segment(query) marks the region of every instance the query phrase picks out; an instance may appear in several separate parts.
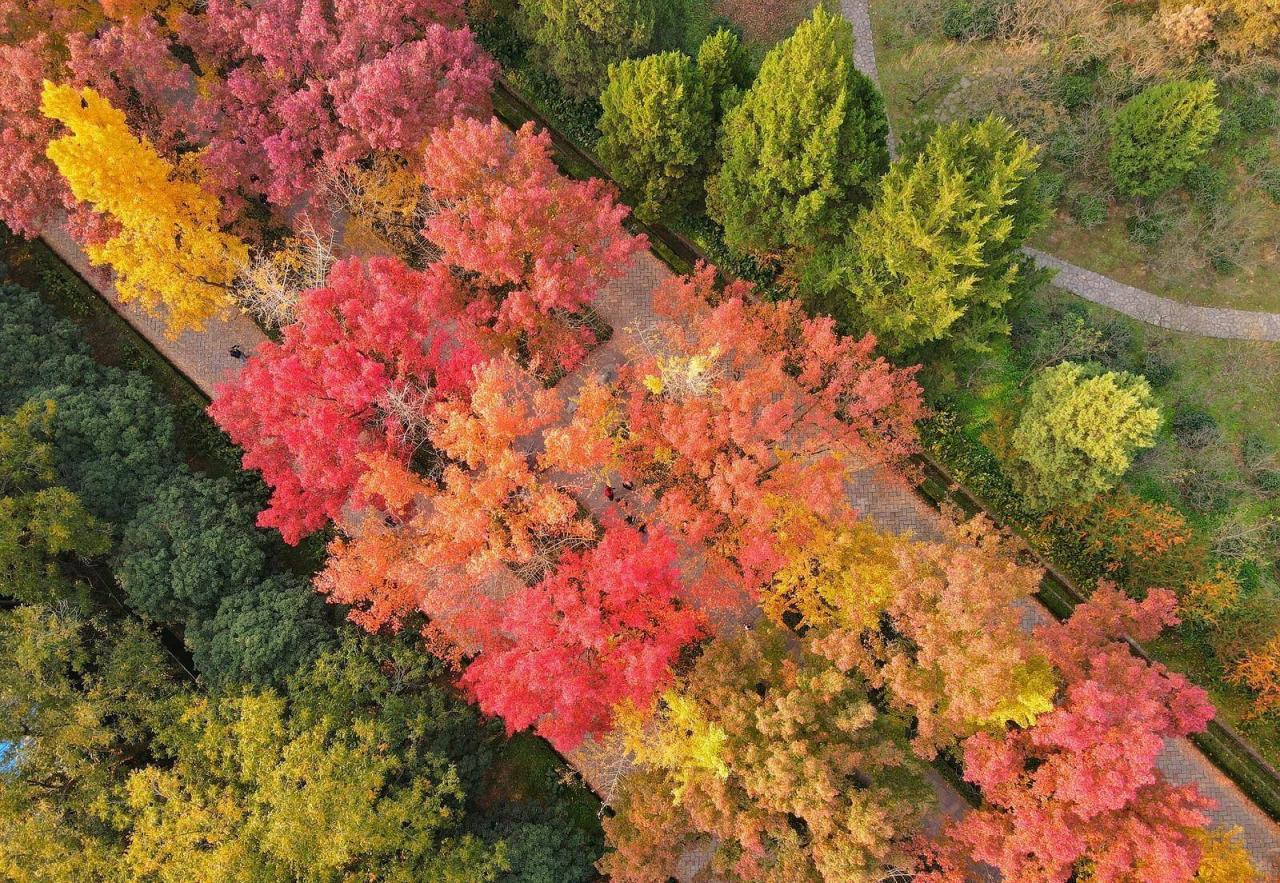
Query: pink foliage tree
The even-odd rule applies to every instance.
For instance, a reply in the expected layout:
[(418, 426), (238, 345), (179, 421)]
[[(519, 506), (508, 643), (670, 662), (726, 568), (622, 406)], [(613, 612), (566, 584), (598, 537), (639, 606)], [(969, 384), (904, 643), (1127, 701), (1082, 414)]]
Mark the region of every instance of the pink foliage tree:
[(618, 203), (611, 188), (600, 180), (573, 181), (560, 174), (551, 158), (549, 136), (527, 124), (514, 134), (496, 120), (485, 122), (463, 118), (429, 140), (421, 160), (423, 177), (442, 209), (428, 220), (424, 234), (442, 250), (442, 261), (462, 271), (471, 286), (469, 313), (479, 322), (490, 325), (498, 335), (523, 345), (532, 359), (540, 360), (544, 367), (571, 369), (580, 362), (596, 336), (578, 317), (603, 285), (625, 273), (630, 256), (646, 247), (645, 237), (629, 235), (621, 225), (629, 210)]
[(446, 273), (413, 271), (396, 260), (377, 256), (364, 263), (352, 258), (333, 265), (325, 287), (304, 292), (297, 303), (297, 321), (284, 329), (281, 343), (263, 343), (236, 379), (220, 389), (209, 413), (244, 451), (244, 467), (259, 470), (272, 490), (270, 505), (258, 518), (263, 527), (277, 527), (290, 544), (339, 516), (348, 502), (358, 505), (366, 502), (359, 483), (373, 454), (386, 454), (405, 462), (411, 456), (431, 403), (441, 396), (467, 389), (481, 354), (458, 323), (448, 318), (456, 313), (454, 287)]
[(239, 192), (264, 196), (275, 205), (285, 207), (313, 188), (321, 174), (358, 160), (374, 149), (413, 150), (434, 129), (460, 114), (487, 114), (495, 63), (478, 47), (469, 29), (449, 27), (462, 20), (459, 5), (449, 0), (335, 0), (263, 0), (211, 0), (204, 14), (184, 16), (181, 28), (203, 64), (223, 73), (196, 105), (196, 114), (212, 135), (202, 162), (223, 197)]
[(1130, 599), (1106, 583), (1068, 621), (1036, 630), (1065, 681), (1056, 710), (1039, 717), (1033, 727), (997, 736), (982, 733), (964, 742), (964, 775), (982, 789), (985, 806), (955, 823), (947, 833), (938, 871), (917, 879), (964, 881), (964, 855), (995, 867), (1009, 883), (1067, 881), (1084, 868), (1099, 883), (1141, 880), (1153, 883), (1180, 883), (1194, 879), (1202, 850), (1193, 832), (1208, 823), (1203, 811), (1212, 805), (1192, 786), (1173, 786), (1158, 771), (1155, 761), (1166, 739), (1203, 730), (1214, 713), (1204, 693), (1178, 674), (1134, 656), (1121, 637), (1149, 640), (1176, 620), (1172, 593), (1154, 588), (1142, 603)]
[(682, 648), (703, 635), (704, 623), (696, 611), (682, 604), (674, 543), (660, 532), (644, 533), (616, 524), (609, 526), (597, 546), (583, 553), (565, 553), (556, 572), (507, 599), (490, 633), (488, 646), (463, 674), (460, 681), (487, 713), (501, 715), (511, 733), (532, 725), (560, 751), (573, 750), (586, 736), (607, 731), (613, 724), (613, 707), (624, 700), (646, 708), (656, 693), (671, 681), (671, 666)]
[[(48, 49), (48, 36), (41, 34), (19, 44), (0, 46), (0, 165), (5, 171), (0, 177), (0, 220), (17, 233), (34, 237), (52, 218), (57, 209), (70, 195), (58, 172), (43, 153), (56, 131), (56, 123), (39, 112), (42, 81), (56, 76), (55, 66)], [(4, 4), (0, 4), (0, 20), (6, 15)]]

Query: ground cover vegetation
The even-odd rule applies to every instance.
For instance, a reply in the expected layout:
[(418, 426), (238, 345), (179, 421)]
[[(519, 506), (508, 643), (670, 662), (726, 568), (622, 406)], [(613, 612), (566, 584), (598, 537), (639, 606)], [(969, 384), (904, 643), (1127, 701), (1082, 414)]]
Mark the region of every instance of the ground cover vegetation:
[[(242, 473), (209, 475), (182, 462), (169, 409), (142, 377), (99, 365), (33, 293), (9, 286), (0, 341), (30, 380), (6, 377), (5, 565), (28, 596), (4, 620), (7, 682), (4, 857), (22, 874), (207, 879), (229, 869), (248, 879), (588, 880), (597, 854), (570, 787), (512, 788), (521, 755), (495, 733), (536, 734), (592, 770), (592, 784), (609, 802), (600, 870), (619, 880), (666, 880), (698, 857), (724, 880), (872, 881), (899, 867), (936, 881), (971, 880), (980, 861), (1013, 880), (1209, 880), (1223, 869), (1254, 874), (1232, 833), (1207, 834), (1209, 802), (1192, 786), (1168, 783), (1154, 762), (1164, 739), (1201, 731), (1215, 712), (1203, 691), (1177, 672), (1129, 653), (1125, 635), (1151, 642), (1199, 598), (1163, 571), (1111, 570), (1069, 620), (1027, 631), (1021, 620), (1041, 577), (1013, 537), (977, 517), (928, 540), (889, 533), (851, 509), (844, 486), (861, 469), (905, 473), (938, 365), (968, 365), (1010, 347), (1011, 315), (1042, 280), (1017, 249), (1045, 221), (1040, 154), (997, 116), (944, 125), (890, 163), (886, 111), (876, 88), (853, 68), (849, 24), (820, 9), (761, 58), (695, 4), (567, 0), (465, 10), (511, 74), (593, 131), (646, 217), (673, 217), (733, 264), (665, 278), (650, 292), (652, 328), (611, 328), (591, 306), (646, 245), (607, 183), (563, 176), (544, 132), (505, 129), (488, 115), (495, 67), (454, 5), (275, 1), (194, 7), (14, 10), (2, 57), (31, 76), (13, 101), (15, 183), (0, 201), (8, 226), (27, 235), (63, 216), (97, 261), (180, 332), (221, 309), (248, 308), (271, 333), (208, 409), (266, 487)], [(1147, 381), (1072, 353), (1039, 366), (1000, 452), (1027, 508), (1049, 520), (1113, 487), (1162, 425)], [(102, 556), (128, 607), (186, 640), (201, 684), (165, 674), (152, 633), (57, 576)], [(979, 805), (960, 819), (937, 820), (931, 763), (942, 757), (978, 789)], [(1172, 144), (1156, 169), (1132, 170), (1132, 150), (1115, 160), (1143, 188), (1186, 161)], [(323, 543), (319, 572), (288, 566), (291, 547)], [(1132, 143), (1164, 143), (1141, 106), (1133, 114)], [(1178, 119), (1202, 120), (1194, 88)], [(605, 345), (617, 370), (590, 370)], [(75, 62), (86, 51), (128, 63)]]

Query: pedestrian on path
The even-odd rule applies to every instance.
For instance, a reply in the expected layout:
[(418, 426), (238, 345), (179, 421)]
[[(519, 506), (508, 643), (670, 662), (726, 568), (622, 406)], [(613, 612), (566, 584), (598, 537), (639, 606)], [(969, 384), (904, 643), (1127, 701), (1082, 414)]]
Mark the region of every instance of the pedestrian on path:
[(238, 360), (247, 361), (248, 357), (239, 344), (232, 345), (228, 351), (230, 356)]

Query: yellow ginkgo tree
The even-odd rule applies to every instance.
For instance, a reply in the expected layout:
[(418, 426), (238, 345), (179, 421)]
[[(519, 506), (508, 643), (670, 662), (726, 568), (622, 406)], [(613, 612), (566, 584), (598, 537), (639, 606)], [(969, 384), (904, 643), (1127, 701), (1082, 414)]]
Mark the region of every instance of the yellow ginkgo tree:
[(200, 330), (205, 320), (227, 308), (231, 283), (248, 256), (245, 243), (219, 228), (219, 201), (129, 130), (124, 114), (91, 88), (78, 89), (45, 81), (42, 99), (42, 113), (64, 125), (67, 133), (49, 143), (47, 155), (67, 181), (74, 196), (117, 222), (120, 231), (106, 242), (86, 245), (87, 254), (95, 265), (109, 265), (115, 272), (117, 289), (122, 300), (138, 302), (154, 312), (163, 309), (170, 335), (190, 328)]

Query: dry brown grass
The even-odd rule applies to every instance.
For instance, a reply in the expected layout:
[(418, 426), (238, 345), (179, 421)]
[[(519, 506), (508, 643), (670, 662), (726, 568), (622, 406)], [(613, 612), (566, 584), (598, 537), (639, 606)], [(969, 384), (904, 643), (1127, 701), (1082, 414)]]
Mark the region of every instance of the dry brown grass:
[(765, 48), (788, 36), (800, 22), (806, 18), (816, 5), (814, 0), (715, 0), (714, 12), (727, 18), (739, 25), (749, 40)]

